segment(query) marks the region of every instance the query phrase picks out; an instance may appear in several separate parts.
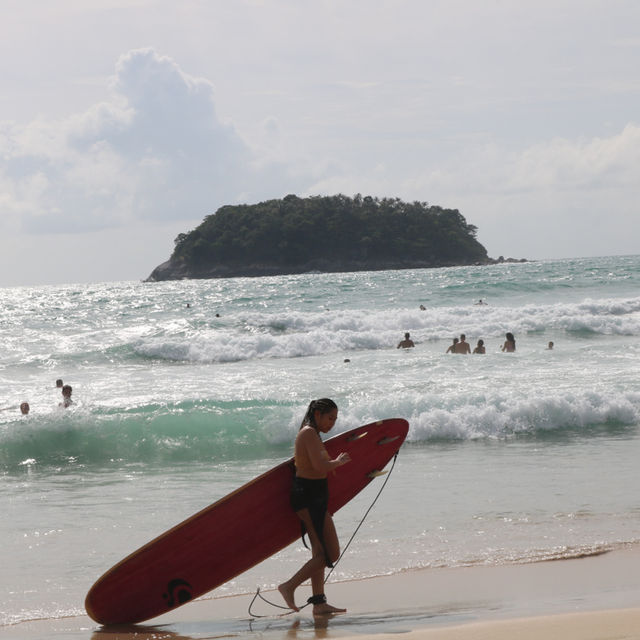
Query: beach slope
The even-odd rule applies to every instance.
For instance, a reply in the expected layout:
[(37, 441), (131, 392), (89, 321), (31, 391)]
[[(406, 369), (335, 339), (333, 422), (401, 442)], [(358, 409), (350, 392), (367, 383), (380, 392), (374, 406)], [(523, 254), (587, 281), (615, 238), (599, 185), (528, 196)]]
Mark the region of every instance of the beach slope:
[[(259, 600), (254, 603), (251, 617), (247, 610), (254, 594), (201, 599), (153, 620), (149, 624), (124, 627), (101, 627), (86, 617), (33, 621), (0, 629), (0, 637), (31, 640), (54, 637), (61, 640), (142, 640), (162, 638), (180, 640), (227, 637), (255, 637), (262, 638), (355, 637), (382, 640), (402, 634), (406, 639), (479, 640), (485, 639), (578, 640), (640, 639), (640, 552), (634, 548), (589, 557), (529, 564), (420, 570), (364, 580), (334, 583), (327, 587), (331, 602), (348, 608), (348, 614), (328, 619), (313, 619), (308, 607), (297, 614), (281, 616), (280, 611)], [(265, 597), (281, 605), (277, 592), (265, 590)], [(307, 594), (303, 586), (297, 595), (300, 602)]]

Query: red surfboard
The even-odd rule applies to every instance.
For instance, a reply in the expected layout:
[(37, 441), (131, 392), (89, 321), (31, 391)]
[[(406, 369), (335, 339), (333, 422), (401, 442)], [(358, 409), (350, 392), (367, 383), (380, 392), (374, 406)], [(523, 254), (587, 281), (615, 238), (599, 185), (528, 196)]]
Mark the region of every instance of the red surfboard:
[[(258, 477), (154, 539), (111, 568), (95, 583), (86, 596), (85, 607), (92, 619), (104, 625), (140, 622), (162, 614), (208, 592), (247, 570), (295, 541), (300, 535), (300, 522), (289, 503), (289, 493), (294, 473), (293, 458)], [(329, 510), (333, 514), (361, 491), (386, 465), (397, 452), (408, 432), (408, 421), (401, 419), (388, 419), (362, 426), (326, 440), (324, 445), (332, 459), (344, 450), (350, 454), (351, 461), (333, 471), (328, 477), (330, 495)]]

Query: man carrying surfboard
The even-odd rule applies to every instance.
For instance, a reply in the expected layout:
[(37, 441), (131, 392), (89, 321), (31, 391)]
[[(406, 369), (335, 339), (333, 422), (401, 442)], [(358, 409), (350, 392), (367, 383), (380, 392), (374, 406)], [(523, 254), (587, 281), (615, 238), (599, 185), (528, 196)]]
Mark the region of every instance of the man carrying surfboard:
[(278, 589), (288, 606), (295, 611), (300, 611), (295, 602), (294, 593), (297, 587), (310, 578), (313, 596), (307, 600), (313, 606), (313, 615), (322, 615), (344, 613), (347, 609), (340, 609), (328, 604), (324, 592), (324, 568), (333, 566), (339, 556), (339, 542), (331, 514), (327, 511), (329, 498), (327, 476), (329, 472), (349, 462), (351, 457), (345, 452), (340, 453), (335, 459), (331, 460), (320, 437), (320, 433), (327, 433), (332, 429), (337, 419), (338, 411), (337, 405), (331, 399), (323, 398), (311, 402), (308, 408), (295, 441), (294, 458), (296, 472), (291, 491), (291, 505), (301, 521), (303, 533), (307, 533), (311, 542), (312, 558), (287, 581), (279, 585)]

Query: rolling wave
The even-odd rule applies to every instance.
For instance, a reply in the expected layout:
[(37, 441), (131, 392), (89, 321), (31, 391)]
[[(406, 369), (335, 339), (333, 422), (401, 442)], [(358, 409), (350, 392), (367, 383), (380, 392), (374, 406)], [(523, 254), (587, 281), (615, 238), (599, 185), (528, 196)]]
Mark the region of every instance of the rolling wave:
[[(291, 449), (301, 414), (301, 407), (268, 400), (261, 402), (236, 402), (224, 403), (209, 401), (185, 402), (173, 405), (148, 405), (130, 409), (114, 409), (89, 412), (76, 410), (54, 417), (29, 416), (0, 426), (0, 468), (8, 472), (38, 468), (116, 467), (129, 464), (170, 465), (192, 462), (257, 461), (265, 458), (286, 459), (293, 453)], [(519, 437), (532, 437), (544, 440), (563, 438), (592, 438), (638, 428), (640, 421), (640, 393), (627, 393), (614, 396), (591, 393), (527, 398), (515, 402), (504, 397), (479, 398), (457, 406), (453, 403), (438, 404), (435, 399), (427, 396), (406, 396), (399, 400), (381, 398), (376, 402), (351, 403), (341, 414), (336, 433), (385, 417), (403, 417), (409, 420), (410, 429), (407, 441), (417, 446), (440, 442), (462, 442), (472, 440), (501, 440)]]
[(118, 349), (126, 357), (178, 362), (223, 363), (269, 358), (293, 358), (354, 351), (387, 349), (394, 346), (400, 333), (409, 330), (416, 342), (448, 340), (456, 330), (464, 330), (469, 336), (502, 337), (509, 330), (520, 337), (547, 332), (579, 336), (599, 335), (640, 336), (640, 298), (623, 300), (588, 300), (575, 304), (527, 305), (520, 307), (444, 307), (425, 311), (400, 309), (394, 314), (361, 310), (345, 310), (324, 314), (299, 312), (243, 315), (235, 320), (237, 327), (226, 329), (207, 329), (185, 333), (159, 332), (152, 336), (142, 337)]

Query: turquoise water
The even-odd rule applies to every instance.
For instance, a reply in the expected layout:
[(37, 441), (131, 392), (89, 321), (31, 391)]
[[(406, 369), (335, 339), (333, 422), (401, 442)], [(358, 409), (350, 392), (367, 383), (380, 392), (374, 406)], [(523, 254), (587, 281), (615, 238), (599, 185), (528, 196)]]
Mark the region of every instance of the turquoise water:
[[(579, 556), (640, 542), (639, 464), (640, 255), (459, 268), (152, 283), (132, 282), (0, 289), (0, 330), (4, 341), (0, 366), (0, 492), (3, 580), (0, 586), (0, 624), (80, 613), (86, 590), (106, 569), (146, 541), (291, 455), (291, 444), (309, 399), (332, 396), (341, 408), (336, 433), (382, 417), (405, 417), (411, 430), (388, 485), (331, 579), (361, 577), (416, 568), (531, 561)], [(278, 584), (308, 556), (302, 545), (294, 545), (215, 593), (244, 593)], [(335, 516), (341, 539), (347, 540), (380, 486), (375, 484)], [(444, 355), (452, 337), (464, 332), (472, 346), (482, 337), (488, 350), (485, 356)], [(74, 407), (61, 410), (57, 377), (73, 386)], [(507, 330), (516, 334), (517, 353), (507, 355), (499, 350)], [(414, 350), (394, 348), (407, 330), (416, 342)], [(28, 400), (31, 414), (22, 418), (17, 405)]]

